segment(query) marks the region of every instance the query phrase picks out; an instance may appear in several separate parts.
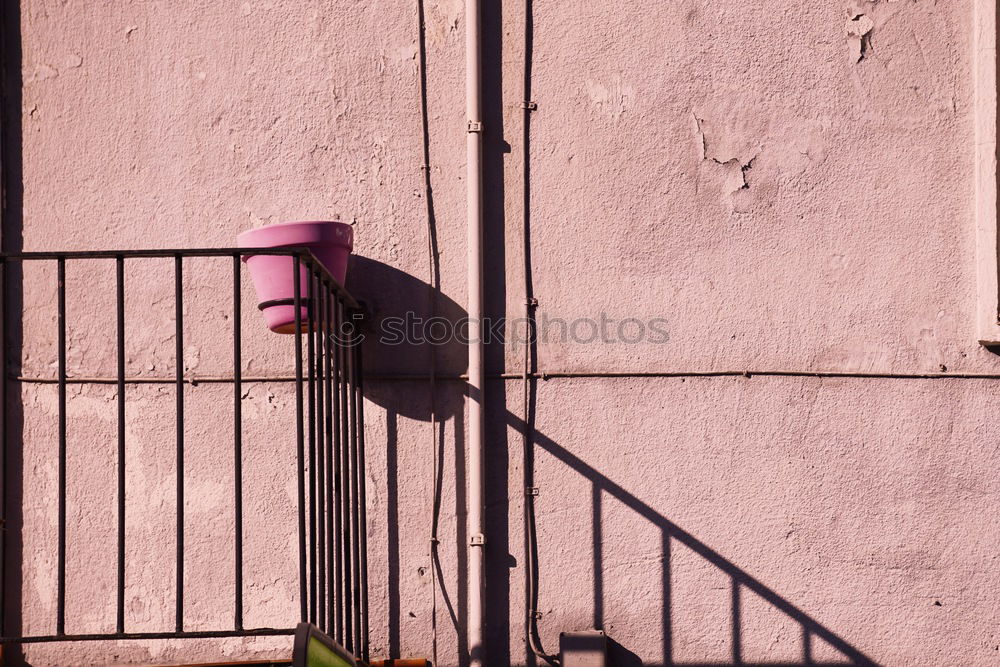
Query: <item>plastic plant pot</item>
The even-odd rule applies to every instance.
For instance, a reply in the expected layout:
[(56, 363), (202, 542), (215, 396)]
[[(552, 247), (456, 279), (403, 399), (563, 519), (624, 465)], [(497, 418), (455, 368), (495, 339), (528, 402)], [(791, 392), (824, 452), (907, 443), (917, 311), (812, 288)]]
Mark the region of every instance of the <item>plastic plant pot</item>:
[[(303, 221), (278, 223), (244, 232), (237, 236), (237, 245), (241, 248), (265, 248), (298, 247), (308, 248), (338, 282), (344, 284), (349, 256), (353, 248), (353, 229), (350, 225), (336, 221)], [(294, 258), (290, 256), (260, 255), (248, 255), (241, 258), (247, 264), (268, 328), (276, 333), (295, 334), (294, 279)], [(311, 296), (311, 284), (309, 268), (306, 262), (301, 262), (300, 269), (301, 322), (303, 331), (310, 331), (308, 300)]]

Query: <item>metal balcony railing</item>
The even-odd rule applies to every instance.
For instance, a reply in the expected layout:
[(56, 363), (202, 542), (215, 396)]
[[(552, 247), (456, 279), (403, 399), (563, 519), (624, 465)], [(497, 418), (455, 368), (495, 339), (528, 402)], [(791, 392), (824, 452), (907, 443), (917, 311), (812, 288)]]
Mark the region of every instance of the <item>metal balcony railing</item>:
[[(47, 622), (47, 632), (23, 633), (20, 622), (10, 622), (7, 591), (0, 589), (0, 644), (95, 640), (232, 637), (293, 634), (298, 622), (310, 622), (363, 660), (368, 660), (368, 604), (364, 425), (360, 336), (355, 325), (361, 310), (356, 302), (305, 248), (261, 249), (216, 248), (212, 249), (73, 252), (29, 252), (0, 255), (0, 290), (4, 356), (8, 354), (11, 323), (22, 315), (9, 305), (10, 285), (30, 261), (56, 265), (57, 344), (58, 440), (50, 451), (58, 460), (58, 503), (50, 510), (57, 516), (58, 540), (53, 546), (57, 584), (55, 616)], [(299, 616), (278, 627), (244, 627), (244, 502), (242, 317), (241, 298), (243, 263), (240, 258), (249, 255), (289, 256), (293, 267), (295, 325), (293, 378), (295, 395), (294, 440), (296, 450)], [(107, 381), (117, 385), (117, 543), (107, 553), (117, 566), (116, 605), (116, 627), (105, 632), (74, 634), (66, 632), (67, 478), (75, 472), (67, 466), (67, 384), (84, 381), (67, 375), (66, 265), (93, 258), (115, 261), (117, 376)], [(176, 515), (175, 526), (176, 554), (162, 565), (174, 564), (174, 589), (163, 594), (175, 600), (173, 627), (154, 632), (129, 630), (126, 615), (126, 518), (133, 497), (126, 493), (126, 384), (134, 381), (126, 376), (125, 264), (142, 258), (173, 258), (175, 366), (174, 390)], [(232, 626), (209, 630), (185, 628), (185, 604), (190, 596), (185, 590), (185, 392), (184, 301), (183, 272), (187, 258), (232, 258), (232, 376), (221, 379), (233, 386), (231, 413), (233, 421), (232, 464), (234, 531), (232, 538), (235, 572), (219, 574), (233, 577)], [(10, 438), (9, 403), (7, 368), (14, 366), (5, 357), (2, 387), (3, 509), (4, 530), (0, 531), (0, 586), (13, 584), (5, 571), (10, 561), (8, 523), (9, 458), (23, 443)]]

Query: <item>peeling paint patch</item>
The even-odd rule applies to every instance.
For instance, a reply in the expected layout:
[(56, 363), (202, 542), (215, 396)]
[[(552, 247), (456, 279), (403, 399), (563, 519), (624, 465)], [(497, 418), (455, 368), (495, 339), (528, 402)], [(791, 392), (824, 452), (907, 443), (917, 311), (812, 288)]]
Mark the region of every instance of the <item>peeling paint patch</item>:
[[(854, 0), (847, 5), (845, 30), (851, 65), (856, 65), (852, 78), (857, 91), (865, 97), (865, 112), (875, 119), (890, 114), (898, 120), (905, 119), (909, 122), (952, 116), (956, 113), (956, 82), (962, 79), (954, 74), (962, 68), (955, 49), (965, 28), (947, 19), (940, 3), (924, 2), (889, 2), (885, 0)], [(940, 68), (942, 62), (951, 63), (944, 69)]]
[(31, 82), (48, 80), (56, 78), (59, 76), (59, 72), (56, 68), (46, 64), (43, 64), (36, 67), (29, 81)]
[(704, 160), (707, 158), (707, 143), (702, 126), (703, 120), (697, 117), (697, 115), (692, 112), (692, 117), (695, 122), (695, 129), (699, 139), (699, 159)]
[(697, 132), (700, 139), (700, 152), (702, 160), (711, 162), (722, 167), (726, 176), (726, 187), (731, 194), (751, 188), (746, 176), (759, 156), (755, 154), (745, 157), (727, 152), (720, 152), (716, 150), (710, 150), (708, 139), (704, 127), (707, 121), (693, 114), (696, 124)]
[(403, 46), (396, 49), (396, 59), (400, 62), (406, 62), (415, 60), (418, 52), (418, 48), (416, 44), (410, 44)]
[(185, 370), (196, 370), (200, 363), (200, 348), (193, 346), (187, 346), (184, 351), (184, 360)]
[(458, 31), (459, 20), (464, 11), (464, 4), (462, 0), (438, 0), (431, 3), (426, 21), (427, 41), (429, 46), (435, 46), (445, 41), (448, 36)]
[(874, 21), (864, 13), (857, 13), (850, 11), (846, 26), (846, 33), (848, 46), (853, 62), (858, 63), (865, 59), (871, 50), (871, 33), (875, 25)]
[(745, 164), (740, 164), (740, 171), (741, 177), (743, 182), (739, 189), (749, 189), (749, 183), (746, 177), (747, 173), (753, 168), (753, 164), (757, 159), (758, 156), (754, 156)]
[(750, 186), (747, 180), (747, 174), (752, 168), (757, 156), (755, 156), (746, 163), (742, 163), (735, 158), (722, 162), (714, 158), (710, 158), (711, 162), (723, 168), (723, 172), (725, 176), (726, 189), (731, 194), (735, 194), (743, 190), (748, 190)]
[(612, 119), (616, 119), (622, 116), (632, 104), (634, 97), (634, 89), (628, 84), (624, 84), (620, 78), (608, 85), (593, 80), (587, 79), (587, 92), (592, 104), (600, 111)]

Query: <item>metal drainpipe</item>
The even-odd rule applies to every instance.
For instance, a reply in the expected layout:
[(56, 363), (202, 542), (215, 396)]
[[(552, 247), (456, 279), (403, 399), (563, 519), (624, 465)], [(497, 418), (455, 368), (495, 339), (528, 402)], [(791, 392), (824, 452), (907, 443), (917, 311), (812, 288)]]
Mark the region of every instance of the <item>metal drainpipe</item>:
[(466, 85), (467, 143), (468, 311), (469, 322), (468, 401), (468, 503), (467, 526), (469, 538), (468, 571), (468, 645), (470, 653), (470, 667), (482, 667), (484, 658), (483, 639), (485, 583), (484, 576), (485, 544), (484, 515), (484, 429), (483, 416), (485, 404), (484, 391), (485, 381), (482, 332), (483, 256), (482, 222), (483, 218), (482, 165), (483, 142), (482, 137), (480, 60), (480, 0), (466, 0)]

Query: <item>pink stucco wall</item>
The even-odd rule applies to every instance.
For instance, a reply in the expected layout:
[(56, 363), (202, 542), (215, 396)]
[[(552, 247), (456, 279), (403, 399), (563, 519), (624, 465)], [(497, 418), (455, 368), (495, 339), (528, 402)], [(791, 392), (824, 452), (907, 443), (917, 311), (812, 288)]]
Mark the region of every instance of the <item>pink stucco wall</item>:
[[(543, 641), (551, 652), (561, 631), (601, 627), (618, 642), (621, 664), (804, 662), (803, 628), (823, 628), (843, 645), (811, 641), (812, 660), (846, 662), (854, 654), (888, 665), (995, 664), (1000, 654), (999, 390), (996, 380), (904, 376), (999, 373), (1000, 359), (975, 342), (971, 0), (795, 0), (782, 3), (618, 0), (603, 3), (534, 3), (530, 197), (533, 284), (541, 318), (664, 318), (671, 337), (666, 344), (544, 342), (539, 348), (540, 372), (633, 373), (633, 378), (553, 378), (538, 384), (535, 453)], [(339, 216), (356, 224), (356, 253), (417, 283), (428, 280), (415, 3), (299, 2), (23, 2), (23, 250), (225, 246), (241, 231), (269, 222)], [(464, 426), (461, 383), (439, 381), (436, 402), (443, 424), (442, 578), (432, 619), (429, 540), (433, 453), (426, 382), (371, 380), (367, 415), (373, 647), (377, 655), (430, 656), (434, 626), (440, 665), (459, 665), (464, 651)], [(488, 306), (493, 314), (522, 315), (524, 2), (484, 3)], [(293, 448), (287, 429), (292, 397), (287, 383), (247, 387), (247, 624), (285, 624), (296, 615)], [(76, 632), (113, 626), (114, 386), (83, 386), (70, 391), (71, 464), (87, 473), (69, 481), (71, 510), (69, 619)], [(151, 383), (129, 389), (129, 488), (146, 506), (129, 518), (128, 624), (135, 629), (171, 629), (173, 540), (172, 389)], [(488, 386), (488, 658), (493, 665), (524, 664), (520, 384), (496, 379)], [(438, 307), (465, 303), (464, 79), (461, 0), (427, 0), (430, 149), (443, 296)], [(230, 623), (231, 551), (216, 539), (231, 527), (228, 420), (218, 418), (230, 388), (203, 384), (189, 389), (189, 617), (192, 629)], [(54, 608), (55, 388), (30, 381), (19, 384), (24, 416), (25, 540), (22, 605), (25, 630), (46, 628)], [(129, 373), (157, 378), (173, 374), (172, 289), (169, 262), (129, 266)], [(69, 372), (90, 377), (113, 373), (113, 266), (96, 262), (70, 277)], [(287, 641), (269, 639), (36, 646), (24, 650), (31, 664), (156, 663), (275, 654)], [(226, 374), (230, 358), (226, 309), (215, 301), (230, 266), (205, 260), (187, 271), (187, 371), (193, 376)], [(22, 376), (54, 375), (54, 271), (26, 275)], [(265, 333), (245, 285), (245, 368), (255, 376), (287, 372), (291, 341)], [(349, 278), (378, 314), (398, 306), (407, 283), (361, 265)], [(425, 354), (368, 347), (366, 364), (379, 374), (426, 372)], [(523, 349), (491, 350), (491, 372), (518, 372)], [(860, 13), (873, 23), (860, 61), (849, 21)], [(653, 378), (641, 374), (751, 371), (749, 376)], [(454, 349), (441, 351), (438, 370), (460, 374), (464, 365)], [(853, 377), (804, 377), (773, 372), (835, 372)]]

